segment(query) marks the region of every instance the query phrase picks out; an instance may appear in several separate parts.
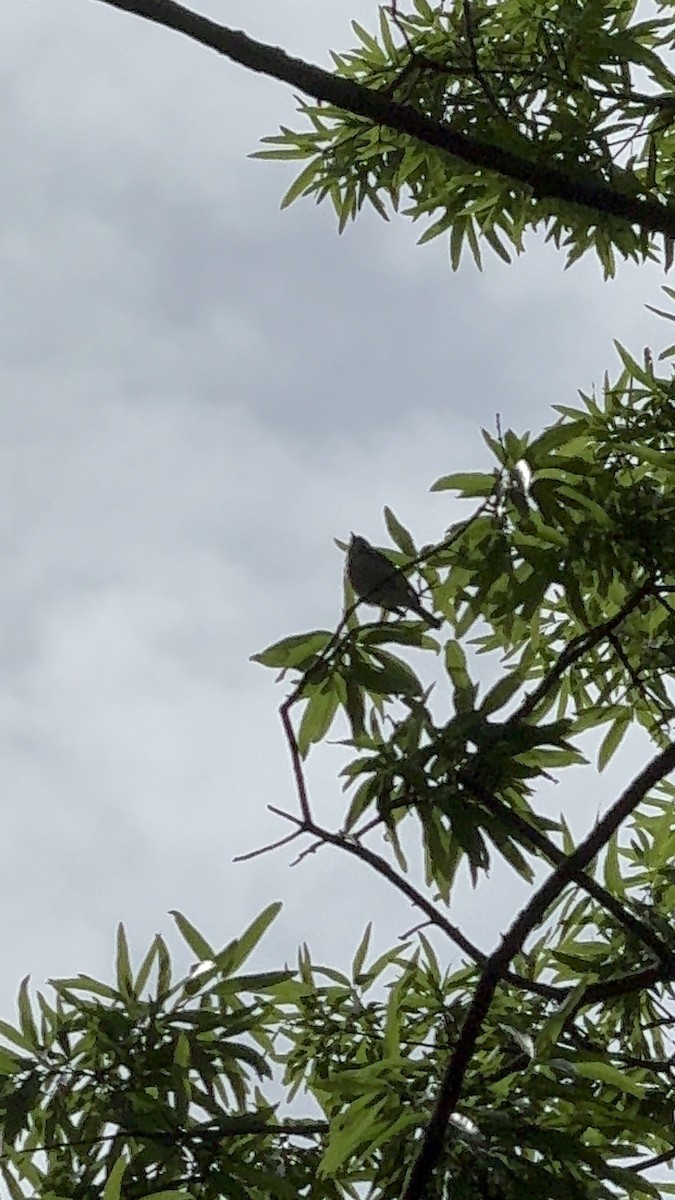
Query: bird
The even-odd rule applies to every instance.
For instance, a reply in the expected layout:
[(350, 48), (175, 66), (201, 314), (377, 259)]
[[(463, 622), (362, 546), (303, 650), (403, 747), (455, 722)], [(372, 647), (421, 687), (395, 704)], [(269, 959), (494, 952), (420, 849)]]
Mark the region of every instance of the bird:
[(424, 609), (417, 594), (403, 572), (390, 561), (385, 554), (370, 545), (366, 539), (352, 532), (347, 554), (347, 575), (354, 591), (360, 600), (399, 614), (406, 610), (412, 610), (432, 628), (440, 629), (442, 622)]

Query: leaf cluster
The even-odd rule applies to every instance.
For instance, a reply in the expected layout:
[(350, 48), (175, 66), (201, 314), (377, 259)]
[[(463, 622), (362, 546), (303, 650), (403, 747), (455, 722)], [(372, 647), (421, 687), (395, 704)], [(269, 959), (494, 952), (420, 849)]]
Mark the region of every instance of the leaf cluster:
[[(378, 32), (372, 33), (353, 21), (358, 46), (333, 57), (337, 74), (407, 105), (451, 131), (471, 138), (476, 144), (519, 156), (529, 182), (523, 184), (429, 146), (411, 136), (328, 105), (302, 101), (298, 109), (309, 128), (299, 131), (284, 127), (256, 157), (307, 161), (282, 202), (283, 207), (303, 195), (332, 201), (342, 231), (367, 202), (386, 220), (388, 207), (426, 223), (420, 242), (448, 233), (451, 264), (456, 270), (466, 245), (480, 268), (482, 242), (506, 262), (523, 251), (527, 230), (544, 229), (547, 239), (566, 250), (568, 265), (593, 249), (607, 277), (614, 275), (617, 257), (641, 262), (658, 256), (655, 236), (627, 219), (550, 197), (537, 182), (543, 168), (561, 169), (569, 180), (602, 185), (621, 197), (656, 197), (667, 204), (672, 194), (675, 79), (667, 57), (675, 32), (670, 4), (659, 2), (648, 16), (631, 0), (564, 0), (551, 10), (536, 0), (503, 0), (498, 4), (457, 0), (440, 4), (411, 0), (409, 13), (388, 5), (380, 8)], [(672, 259), (672, 243), (667, 236), (663, 243), (666, 266)]]
[[(163, 939), (155, 938), (137, 971), (132, 966), (123, 929), (118, 932), (116, 986), (85, 977), (53, 981), (55, 1005), (39, 993), (35, 1011), (25, 982), (19, 993), (19, 1026), (1, 1025), (0, 1086), (4, 1139), (0, 1170), (11, 1197), (78, 1198), (279, 1197), (357, 1197), (365, 1184), (373, 1197), (400, 1196), (420, 1131), (428, 1116), (444, 1059), (460, 1034), (478, 969), (443, 969), (431, 944), (423, 935), (416, 950), (404, 945), (372, 958), (368, 927), (347, 974), (314, 964), (304, 948), (296, 969), (244, 975), (237, 972), (275, 913), (267, 909), (242, 937), (217, 953), (182, 914), (174, 914), (180, 931), (199, 961), (189, 976), (172, 983), (170, 955)], [(525, 998), (522, 989), (504, 983), (479, 1042), (461, 1107), (448, 1132), (441, 1171), (429, 1194), (441, 1197), (450, 1178), (454, 1193), (472, 1200), (492, 1194), (515, 1200), (527, 1186), (540, 1196), (608, 1197), (657, 1195), (655, 1189), (622, 1160), (665, 1148), (675, 1086), (658, 1029), (647, 1028), (655, 1005), (638, 997), (591, 1012), (573, 1028), (568, 1019), (579, 989), (551, 986), (549, 998)], [(544, 975), (566, 980), (602, 976), (601, 955), (572, 950), (576, 916), (567, 912), (568, 937), (544, 936), (518, 965), (535, 980)], [(266, 1079), (277, 1093), (274, 1104), (259, 1089)], [(294, 1116), (300, 1095), (311, 1108)]]
[[(297, 779), (314, 743), (324, 740), (339, 710), (347, 724), (345, 782), (352, 797), (339, 835), (316, 826), (306, 793), (298, 829), (360, 857), (418, 905), (437, 929), (461, 946), (468, 962), (442, 973), (429, 942), (407, 959), (393, 950), (367, 971), (363, 943), (350, 981), (326, 969), (329, 984), (301, 998), (287, 1024), (286, 1081), (314, 1096), (328, 1119), (329, 1132), (322, 1169), (368, 1185), (371, 1196), (402, 1194), (421, 1124), (426, 1128), (448, 1059), (462, 1043), (486, 958), (443, 916), (459, 871), (466, 866), (475, 885), (486, 880), (495, 851), (530, 885), (536, 878), (537, 858), (557, 866), (575, 847), (566, 820), (552, 821), (541, 813), (541, 787), (585, 760), (580, 745), (590, 730), (602, 730), (597, 766), (606, 767), (629, 730), (640, 726), (657, 747), (670, 746), (675, 590), (672, 382), (647, 351), (641, 364), (620, 345), (621, 373), (597, 395), (585, 395), (542, 434), (483, 434), (496, 463), (492, 471), (443, 476), (432, 487), (440, 496), (452, 489), (479, 506), (432, 545), (419, 547), (403, 524), (386, 509), (391, 561), (417, 577), (450, 632), (441, 643), (416, 621), (386, 619), (362, 624), (348, 584), (339, 629), (284, 639), (255, 658), (296, 675), (284, 712), (304, 708), (295, 746)], [(672, 784), (662, 778), (584, 874), (568, 876), (536, 937), (503, 974), (480, 1026), (456, 1110), (439, 1151), (439, 1168), (425, 1183), (429, 1195), (489, 1196), (596, 1197), (663, 1195), (643, 1175), (647, 1166), (672, 1156), (673, 1062), (669, 1041), (675, 972)], [(417, 822), (431, 907), (412, 883), (403, 825)], [(386, 968), (393, 971), (386, 1004), (366, 1000), (360, 989)], [(432, 658), (440, 675), (430, 686), (409, 659)], [(491, 687), (480, 683), (482, 658), (501, 663)], [(378, 831), (391, 859), (374, 854), (366, 844)], [(317, 973), (301, 961), (304, 985), (315, 987)]]
[[(399, 826), (413, 816), (421, 827), (427, 877), (447, 900), (460, 863), (467, 861), (474, 879), (490, 865), (489, 843), (527, 880), (533, 871), (522, 853), (532, 845), (512, 814), (543, 832), (561, 828), (532, 812), (533, 786), (565, 768), (585, 761), (579, 741), (591, 729), (608, 726), (599, 749), (599, 767), (606, 767), (632, 725), (639, 724), (658, 745), (667, 744), (673, 709), (669, 690), (674, 665), (675, 609), (669, 598), (675, 585), (675, 510), (672, 384), (647, 361), (643, 367), (619, 346), (623, 369), (612, 385), (607, 378), (600, 397), (583, 396), (580, 408), (562, 408), (560, 419), (539, 437), (483, 434), (497, 463), (492, 473), (444, 476), (433, 485), (433, 491), (457, 490), (482, 504), (434, 545), (417, 548), (410, 532), (387, 510), (387, 524), (398, 545), (392, 556), (400, 565), (412, 564), (454, 634), (444, 642), (441, 678), (430, 688), (400, 652), (406, 649), (439, 657), (439, 643), (417, 620), (358, 624), (347, 587), (345, 620), (337, 635), (322, 630), (285, 639), (254, 657), (265, 665), (297, 670), (299, 679), (292, 703), (304, 705), (297, 741), (301, 757), (325, 738), (339, 710), (348, 723), (353, 754), (342, 773), (354, 791), (343, 829), (357, 835), (365, 817), (374, 814), (405, 867)], [(484, 654), (501, 661), (496, 684), (483, 692), (475, 675)], [(514, 493), (512, 483), (524, 463), (530, 480), (527, 497)]]

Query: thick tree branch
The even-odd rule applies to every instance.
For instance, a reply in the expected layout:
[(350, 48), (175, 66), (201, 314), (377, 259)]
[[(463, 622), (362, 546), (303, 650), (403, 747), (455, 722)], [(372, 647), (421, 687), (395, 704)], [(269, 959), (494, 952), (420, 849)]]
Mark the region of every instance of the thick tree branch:
[(97, 0), (107, 5), (128, 12), (182, 34), (248, 68), (289, 84), (317, 100), (328, 103), (378, 124), (409, 135), (464, 162), (499, 174), (530, 189), (536, 199), (548, 198), (575, 204), (605, 215), (621, 218), (646, 230), (675, 237), (675, 208), (655, 200), (620, 193), (595, 179), (586, 172), (573, 176), (559, 167), (545, 164), (452, 130), (445, 124), (429, 119), (412, 106), (395, 103), (386, 95), (287, 54), (281, 49), (252, 39), (242, 32), (227, 28), (170, 0)]
[[(656, 977), (663, 979), (675, 979), (675, 954), (654, 929), (638, 918), (619, 900), (585, 871), (571, 866), (569, 861), (555, 843), (523, 816), (495, 796), (467, 771), (460, 771), (457, 778), (469, 792), (474, 794), (491, 813), (501, 819), (506, 827), (517, 831), (520, 837), (528, 841), (551, 863), (556, 866), (566, 863), (572, 880), (612, 915), (621, 927), (630, 931), (650, 949), (661, 960), (662, 966)], [(590, 1002), (584, 993), (580, 1006)], [(634, 976), (627, 976), (618, 980), (619, 985), (626, 977), (629, 981)], [(653, 975), (651, 967), (647, 974)]]
[(588, 836), (571, 855), (564, 859), (534, 895), (513, 923), (484, 968), (452, 1057), (444, 1073), (433, 1113), (427, 1127), (421, 1147), (413, 1166), (403, 1200), (420, 1200), (443, 1153), (448, 1122), (461, 1095), (465, 1076), (496, 990), (514, 956), (520, 952), (528, 936), (540, 924), (549, 908), (575, 873), (586, 868), (653, 786), (675, 769), (675, 745), (671, 744), (667, 749), (656, 756), (628, 787)]

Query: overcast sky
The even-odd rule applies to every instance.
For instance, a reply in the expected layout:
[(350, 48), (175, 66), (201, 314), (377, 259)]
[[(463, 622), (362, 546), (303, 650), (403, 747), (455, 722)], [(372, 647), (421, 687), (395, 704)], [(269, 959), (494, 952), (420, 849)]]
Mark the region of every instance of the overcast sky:
[[(388, 503), (421, 540), (437, 538), (463, 508), (427, 488), (440, 474), (487, 464), (480, 426), (540, 429), (551, 420), (553, 403), (569, 403), (618, 368), (613, 336), (639, 356), (645, 343), (661, 348), (670, 333), (643, 305), (663, 304), (657, 268), (623, 266), (610, 284), (590, 258), (565, 273), (560, 255), (532, 237), (527, 255), (508, 268), (486, 250), (483, 275), (468, 261), (453, 275), (444, 239), (416, 248), (421, 228), (365, 214), (339, 238), (332, 209), (306, 201), (278, 210), (293, 170), (247, 158), (263, 136), (294, 120), (292, 92), (173, 34), (90, 0), (8, 0), (0, 9), (2, 193), (0, 199), (0, 762), (2, 766), (2, 926), (0, 1014), (11, 1020), (18, 980), (85, 972), (110, 977), (115, 925), (122, 918), (137, 952), (161, 929), (187, 966), (167, 911), (178, 907), (220, 946), (273, 899), (286, 905), (266, 944), (266, 961), (279, 964), (307, 939), (317, 959), (344, 967), (371, 916), (380, 947), (417, 922), (415, 914), (361, 869), (324, 850), (291, 871), (286, 850), (239, 866), (231, 858), (286, 833), (265, 805), (294, 806), (289, 766), (276, 711), (284, 689), (248, 656), (285, 634), (334, 625), (340, 616), (342, 559), (333, 541), (354, 529), (383, 541), (382, 508)], [(373, 0), (326, 5), (304, 0), (212, 3), (211, 16), (322, 64), (352, 44), (351, 16), (373, 27)], [(309, 773), (324, 816), (338, 827), (345, 802), (334, 778), (340, 752), (328, 749)], [(490, 900), (451, 915), (489, 950), (519, 890), (496, 910)], [(593, 822), (599, 798), (619, 784), (623, 766), (590, 790), (569, 795), (573, 821)]]

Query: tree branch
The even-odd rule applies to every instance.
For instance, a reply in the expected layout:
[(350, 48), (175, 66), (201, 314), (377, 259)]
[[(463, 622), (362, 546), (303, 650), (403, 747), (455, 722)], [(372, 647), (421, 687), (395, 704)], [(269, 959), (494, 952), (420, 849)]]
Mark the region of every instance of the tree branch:
[(654, 594), (654, 581), (651, 575), (612, 617), (578, 635), (567, 644), (552, 667), (532, 693), (526, 696), (523, 702), (510, 717), (507, 724), (515, 724), (531, 716), (541, 701), (545, 699), (553, 687), (561, 678), (567, 669), (602, 641), (609, 638), (622, 623), (641, 603), (646, 596)]
[[(436, 906), (406, 879), (397, 873), (388, 861), (370, 849), (340, 833), (335, 833), (320, 826), (311, 817), (307, 819), (295, 817), (269, 805), (270, 810), (295, 824), (298, 833), (305, 833), (316, 838), (319, 843), (331, 845), (348, 853), (364, 862), (410, 900), (412, 904), (425, 914), (430, 924), (435, 926), (448, 936), (476, 965), (483, 966), (488, 963), (488, 956), (465, 937), (461, 930), (441, 914)], [(504, 977), (505, 981), (519, 988), (561, 1003), (568, 993), (569, 989), (527, 979), (509, 971)]]
[[(471, 776), (470, 772), (460, 771), (457, 779), (470, 792), (492, 813), (503, 821), (506, 827), (517, 831), (521, 837), (526, 839), (553, 865), (558, 866), (566, 862), (570, 877), (576, 884), (614, 916), (622, 928), (627, 929), (652, 950), (666, 968), (658, 977), (662, 979), (675, 979), (675, 955), (658, 933), (628, 910), (621, 902), (584, 870), (572, 868), (564, 854), (555, 843), (518, 812), (507, 805)], [(584, 994), (579, 1006), (589, 1002)]]
[(325, 102), (375, 123), (405, 134), (476, 167), (495, 172), (531, 190), (536, 199), (548, 198), (575, 204), (599, 213), (620, 218), (649, 231), (675, 237), (675, 208), (659, 201), (620, 193), (597, 180), (586, 171), (573, 176), (559, 167), (546, 164), (452, 130), (445, 124), (426, 117), (414, 107), (397, 103), (386, 95), (287, 54), (282, 49), (252, 39), (242, 32), (227, 28), (170, 0), (96, 0), (100, 3), (128, 12), (182, 34), (248, 68), (289, 84), (317, 100)]
[(409, 1177), (403, 1200), (420, 1200), (443, 1153), (448, 1121), (454, 1110), (461, 1094), (465, 1076), (496, 990), (512, 958), (521, 951), (527, 937), (543, 919), (549, 907), (558, 897), (573, 874), (586, 868), (651, 788), (675, 768), (675, 743), (655, 757), (631, 784), (577, 849), (563, 860), (526, 905), (502, 939), (501, 944), (486, 963), (453, 1054), (443, 1076), (435, 1106)]

